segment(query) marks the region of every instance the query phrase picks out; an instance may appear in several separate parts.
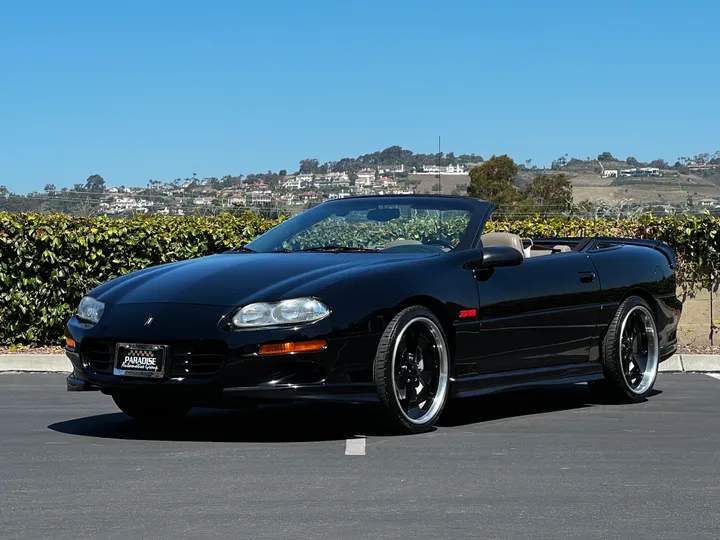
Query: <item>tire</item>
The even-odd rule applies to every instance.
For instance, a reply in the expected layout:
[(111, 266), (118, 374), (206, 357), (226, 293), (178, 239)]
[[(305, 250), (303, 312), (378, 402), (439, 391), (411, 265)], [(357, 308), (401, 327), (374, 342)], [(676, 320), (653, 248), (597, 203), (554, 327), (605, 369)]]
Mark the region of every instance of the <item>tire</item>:
[(184, 417), (191, 410), (192, 405), (188, 399), (163, 396), (155, 396), (145, 395), (135, 392), (123, 392), (121, 393), (113, 393), (112, 397), (115, 403), (122, 412), (136, 420), (144, 422), (152, 422), (174, 420)]
[[(659, 363), (659, 348), (655, 318), (652, 310), (646, 301), (637, 296), (631, 296), (621, 303), (609, 326), (601, 346), (601, 353), (604, 375), (604, 380), (590, 382), (589, 387), (594, 396), (604, 402), (615, 403), (636, 403), (644, 401), (652, 391), (656, 380)], [(637, 336), (631, 340), (632, 335)]]
[(422, 433), (430, 430), (440, 416), (447, 400), (449, 384), (449, 351), (442, 325), (432, 311), (422, 306), (411, 306), (401, 311), (390, 321), (381, 338), (374, 361), (374, 378), (386, 422), (393, 431), (408, 434)]

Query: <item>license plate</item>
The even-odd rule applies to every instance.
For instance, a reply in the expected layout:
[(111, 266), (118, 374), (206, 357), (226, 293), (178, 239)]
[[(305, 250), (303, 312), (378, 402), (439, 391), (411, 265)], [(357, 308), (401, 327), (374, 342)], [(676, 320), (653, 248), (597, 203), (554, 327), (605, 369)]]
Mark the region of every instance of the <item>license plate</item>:
[(167, 346), (163, 345), (140, 344), (130, 343), (119, 343), (116, 347), (116, 353), (113, 374), (130, 377), (153, 378), (164, 378), (166, 369), (166, 358)]

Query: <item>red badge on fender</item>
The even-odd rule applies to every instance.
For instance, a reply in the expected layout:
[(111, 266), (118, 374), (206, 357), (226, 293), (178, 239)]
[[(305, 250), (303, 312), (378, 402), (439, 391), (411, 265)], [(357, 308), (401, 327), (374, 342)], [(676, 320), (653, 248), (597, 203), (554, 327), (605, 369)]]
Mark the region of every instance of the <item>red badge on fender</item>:
[(476, 309), (471, 309), (467, 310), (461, 310), (459, 313), (459, 318), (467, 318), (474, 317), (478, 314), (477, 313)]

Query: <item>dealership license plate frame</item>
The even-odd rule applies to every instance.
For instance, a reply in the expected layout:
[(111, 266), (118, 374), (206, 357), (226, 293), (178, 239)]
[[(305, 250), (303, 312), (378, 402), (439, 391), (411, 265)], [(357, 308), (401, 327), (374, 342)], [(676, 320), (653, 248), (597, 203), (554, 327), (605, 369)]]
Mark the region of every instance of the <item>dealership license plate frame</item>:
[[(144, 379), (160, 379), (165, 378), (168, 370), (168, 345), (140, 343), (117, 343), (115, 349), (115, 353), (113, 361), (113, 371), (114, 375)], [(129, 350), (134, 349), (140, 351), (151, 351), (155, 354), (155, 358), (161, 362), (161, 369), (157, 371), (130, 369), (122, 369), (118, 367), (120, 363), (120, 353), (121, 349)], [(157, 354), (159, 350), (159, 357)]]

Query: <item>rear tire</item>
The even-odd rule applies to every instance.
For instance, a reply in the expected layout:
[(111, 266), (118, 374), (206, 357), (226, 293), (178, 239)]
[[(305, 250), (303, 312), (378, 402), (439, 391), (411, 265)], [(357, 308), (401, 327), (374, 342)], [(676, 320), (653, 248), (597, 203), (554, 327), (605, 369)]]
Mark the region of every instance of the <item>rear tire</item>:
[(609, 326), (601, 347), (601, 352), (605, 379), (588, 383), (592, 394), (603, 402), (618, 403), (636, 403), (644, 401), (652, 391), (657, 375), (659, 363), (659, 348), (655, 318), (651, 309), (645, 300), (637, 296), (631, 296), (622, 302)]
[(189, 400), (175, 397), (171, 398), (163, 396), (151, 396), (145, 395), (135, 392), (123, 392), (121, 393), (113, 393), (112, 397), (115, 403), (122, 412), (136, 420), (144, 422), (152, 422), (174, 420), (182, 418), (191, 410), (192, 406)]
[(390, 321), (381, 338), (374, 362), (374, 377), (382, 407), (390, 428), (395, 432), (416, 434), (430, 430), (440, 416), (447, 400), (449, 385), (449, 351), (446, 337), (436, 316), (427, 308), (420, 306), (412, 306), (401, 311)]

